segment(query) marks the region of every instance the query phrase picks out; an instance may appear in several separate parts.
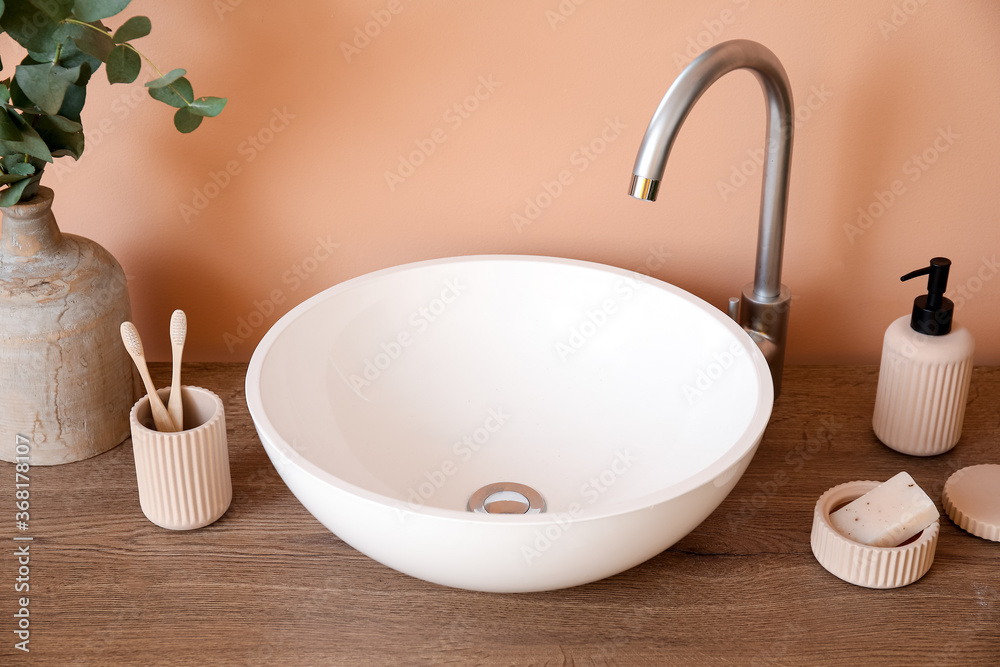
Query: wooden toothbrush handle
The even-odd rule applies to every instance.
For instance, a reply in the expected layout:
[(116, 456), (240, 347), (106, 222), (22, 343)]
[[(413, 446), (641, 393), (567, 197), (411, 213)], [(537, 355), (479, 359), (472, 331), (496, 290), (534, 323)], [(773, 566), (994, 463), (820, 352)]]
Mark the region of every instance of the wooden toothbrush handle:
[(140, 375), (144, 383), (149, 398), (149, 402), (156, 430), (160, 432), (175, 432), (178, 430), (175, 425), (162, 401), (158, 395), (147, 370), (142, 363), (139, 367)]
[(181, 368), (179, 355), (175, 352), (174, 356), (170, 394), (168, 400), (167, 411), (173, 423), (179, 430), (183, 430), (183, 410), (181, 390)]

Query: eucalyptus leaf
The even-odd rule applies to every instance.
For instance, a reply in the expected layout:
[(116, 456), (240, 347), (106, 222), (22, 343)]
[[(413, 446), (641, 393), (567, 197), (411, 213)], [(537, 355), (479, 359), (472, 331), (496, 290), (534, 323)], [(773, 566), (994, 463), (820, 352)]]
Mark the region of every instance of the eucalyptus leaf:
[(54, 120), (57, 116), (42, 116), (36, 125), (36, 129), (51, 151), (54, 157), (70, 156), (78, 160), (84, 151), (85, 139), (81, 128), (75, 131), (67, 131), (61, 128)]
[(38, 158), (47, 162), (52, 162), (52, 155), (45, 143), (34, 129), (22, 118), (17, 114), (13, 114), (9, 116), (15, 123), (22, 134), (22, 139), (19, 141), (4, 141), (4, 152), (9, 153), (13, 152), (26, 154)]
[(161, 88), (170, 84), (186, 74), (186, 69), (178, 68), (169, 72), (161, 77), (144, 84), (148, 88)]
[[(79, 65), (80, 75), (73, 83), (75, 85), (85, 87), (89, 81), (94, 69), (89, 62), (85, 61)], [(100, 63), (98, 62), (97, 66), (99, 67)]]
[(36, 172), (36, 168), (29, 162), (25, 162), (21, 161), (14, 164), (8, 169), (9, 173), (24, 176), (31, 176)]
[(65, 43), (71, 39), (79, 36), (89, 29), (86, 25), (82, 25), (75, 21), (71, 22), (67, 21), (62, 21), (52, 37), (65, 48)]
[(9, 79), (10, 105), (23, 109), (28, 109), (33, 106), (33, 104), (20, 88), (16, 78)]
[(223, 110), (227, 102), (227, 98), (211, 97), (202, 97), (193, 101), (188, 107), (194, 114), (205, 117), (214, 117), (219, 115)]
[(73, 8), (73, 14), (80, 20), (86, 22), (97, 21), (118, 14), (128, 6), (131, 0), (75, 0)]
[(23, 136), (17, 126), (11, 118), (7, 109), (0, 109), (0, 141), (19, 141), (23, 140)]
[(57, 115), (73, 121), (80, 122), (81, 118), (81, 113), (86, 100), (86, 86), (72, 85), (67, 88), (63, 103)]
[(22, 191), (19, 200), (24, 201), (29, 199), (37, 195), (42, 174), (39, 173), (26, 179), (26, 185)]
[(5, 174), (0, 175), (0, 185), (4, 185), (15, 182), (19, 182), (29, 177), (28, 176), (15, 173)]
[(15, 78), (21, 89), (38, 107), (48, 114), (57, 114), (62, 104), (67, 88), (78, 80), (81, 74), (80, 66), (70, 69), (50, 63), (44, 63), (35, 65), (18, 65), (16, 69)]
[(82, 132), (82, 125), (78, 122), (69, 119), (59, 115), (50, 115), (45, 118), (49, 121), (56, 127), (65, 132)]
[(78, 36), (74, 36), (73, 39), (77, 47), (82, 51), (98, 59), (102, 62), (106, 62), (111, 51), (114, 48), (115, 44), (110, 35), (101, 33), (95, 30), (86, 29)]
[[(79, 85), (86, 85), (92, 73), (99, 69), (103, 61), (102, 59), (80, 49), (76, 42), (76, 37), (72, 34), (67, 34), (63, 43), (59, 56), (59, 64), (64, 67), (71, 68), (78, 66), (84, 66), (81, 71), (81, 78), (76, 83)], [(100, 37), (99, 33), (94, 34)]]
[(189, 81), (184, 77), (180, 77), (167, 86), (159, 87), (150, 87), (149, 92), (150, 96), (157, 100), (177, 108), (187, 107), (194, 98), (193, 89)]
[(59, 22), (40, 10), (27, 0), (5, 0), (5, 5), (3, 13), (0, 17), (0, 27), (12, 37), (15, 41), (26, 49), (34, 56), (39, 56), (38, 60), (53, 60), (59, 42), (53, 39), (60, 26)]
[(31, 0), (31, 4), (51, 19), (55, 21), (61, 21), (68, 17), (72, 12), (74, 0)]
[(106, 70), (109, 83), (132, 83), (139, 75), (141, 67), (141, 61), (139, 55), (132, 49), (124, 45), (117, 45), (111, 50), (106, 63)]
[(136, 16), (130, 18), (116, 30), (113, 36), (113, 41), (117, 44), (122, 44), (126, 42), (146, 36), (151, 33), (151, 22), (149, 18), (145, 16)]
[(24, 65), (29, 65), (38, 64), (49, 63), (53, 62), (53, 59), (39, 58), (35, 58), (30, 53), (24, 57), (19, 64)]
[(183, 133), (189, 133), (195, 130), (200, 125), (203, 120), (203, 116), (193, 114), (190, 108), (185, 106), (178, 109), (174, 116), (174, 123), (177, 130)]
[(20, 199), (22, 194), (27, 186), (31, 183), (32, 177), (24, 177), (17, 182), (12, 184), (0, 193), (0, 207), (7, 207), (17, 203)]

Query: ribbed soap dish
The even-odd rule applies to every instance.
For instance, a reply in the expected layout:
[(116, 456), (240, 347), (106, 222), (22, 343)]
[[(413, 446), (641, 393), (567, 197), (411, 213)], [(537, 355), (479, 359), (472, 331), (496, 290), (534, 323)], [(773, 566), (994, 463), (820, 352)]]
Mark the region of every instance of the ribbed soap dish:
[(878, 589), (887, 589), (905, 586), (919, 580), (931, 567), (936, 549), (940, 527), (940, 522), (936, 521), (907, 543), (896, 547), (873, 547), (850, 540), (835, 530), (830, 520), (831, 513), (882, 484), (877, 481), (853, 481), (831, 488), (820, 497), (815, 507), (811, 539), (812, 550), (819, 563), (831, 573), (847, 582), (860, 586)]

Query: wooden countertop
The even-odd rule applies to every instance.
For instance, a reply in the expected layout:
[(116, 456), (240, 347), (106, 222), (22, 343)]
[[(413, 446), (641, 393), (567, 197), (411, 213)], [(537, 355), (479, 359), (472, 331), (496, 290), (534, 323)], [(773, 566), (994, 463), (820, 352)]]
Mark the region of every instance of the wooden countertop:
[[(0, 570), (0, 663), (68, 665), (165, 664), (219, 665), (390, 664), (632, 665), (675, 664), (1000, 664), (1000, 545), (964, 533), (944, 517), (935, 562), (925, 578), (906, 588), (882, 591), (854, 587), (826, 572), (811, 555), (809, 540), (814, 501), (828, 488), (855, 479), (886, 479), (904, 469), (939, 503), (944, 482), (954, 469), (1000, 459), (1000, 367), (974, 370), (962, 442), (948, 454), (924, 460), (895, 453), (877, 442), (870, 425), (877, 375), (875, 367), (795, 367), (786, 369), (783, 391), (756, 457), (734, 491), (713, 515), (678, 544), (634, 569), (594, 584), (553, 592), (510, 595), (478, 593), (445, 588), (402, 575), (356, 552), (319, 524), (295, 499), (273, 469), (256, 436), (243, 396), (243, 364), (195, 364), (186, 366), (185, 382), (215, 390), (226, 404), (234, 500), (226, 515), (206, 529), (170, 532), (151, 524), (140, 511), (130, 442), (85, 462), (31, 470), (30, 655), (14, 649), (15, 576), (14, 465), (0, 462), (3, 549)], [(168, 383), (168, 366), (159, 363), (152, 374), (159, 387)]]

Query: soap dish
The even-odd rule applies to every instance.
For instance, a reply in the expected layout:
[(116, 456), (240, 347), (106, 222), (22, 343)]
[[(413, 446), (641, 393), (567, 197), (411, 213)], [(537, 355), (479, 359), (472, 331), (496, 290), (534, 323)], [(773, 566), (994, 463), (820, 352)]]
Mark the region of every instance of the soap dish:
[(820, 497), (815, 507), (811, 539), (812, 551), (818, 562), (831, 573), (847, 582), (868, 588), (883, 589), (897, 588), (908, 585), (920, 579), (932, 566), (941, 524), (937, 520), (909, 542), (896, 547), (874, 547), (849, 540), (834, 529), (830, 520), (830, 514), (840, 507), (856, 499), (883, 483), (876, 481), (853, 481), (831, 488)]
[(1000, 542), (1000, 496), (997, 491), (1000, 487), (1000, 464), (981, 464), (964, 468), (952, 474), (948, 479), (943, 489), (942, 502), (945, 511), (955, 524), (969, 533), (988, 540)]

